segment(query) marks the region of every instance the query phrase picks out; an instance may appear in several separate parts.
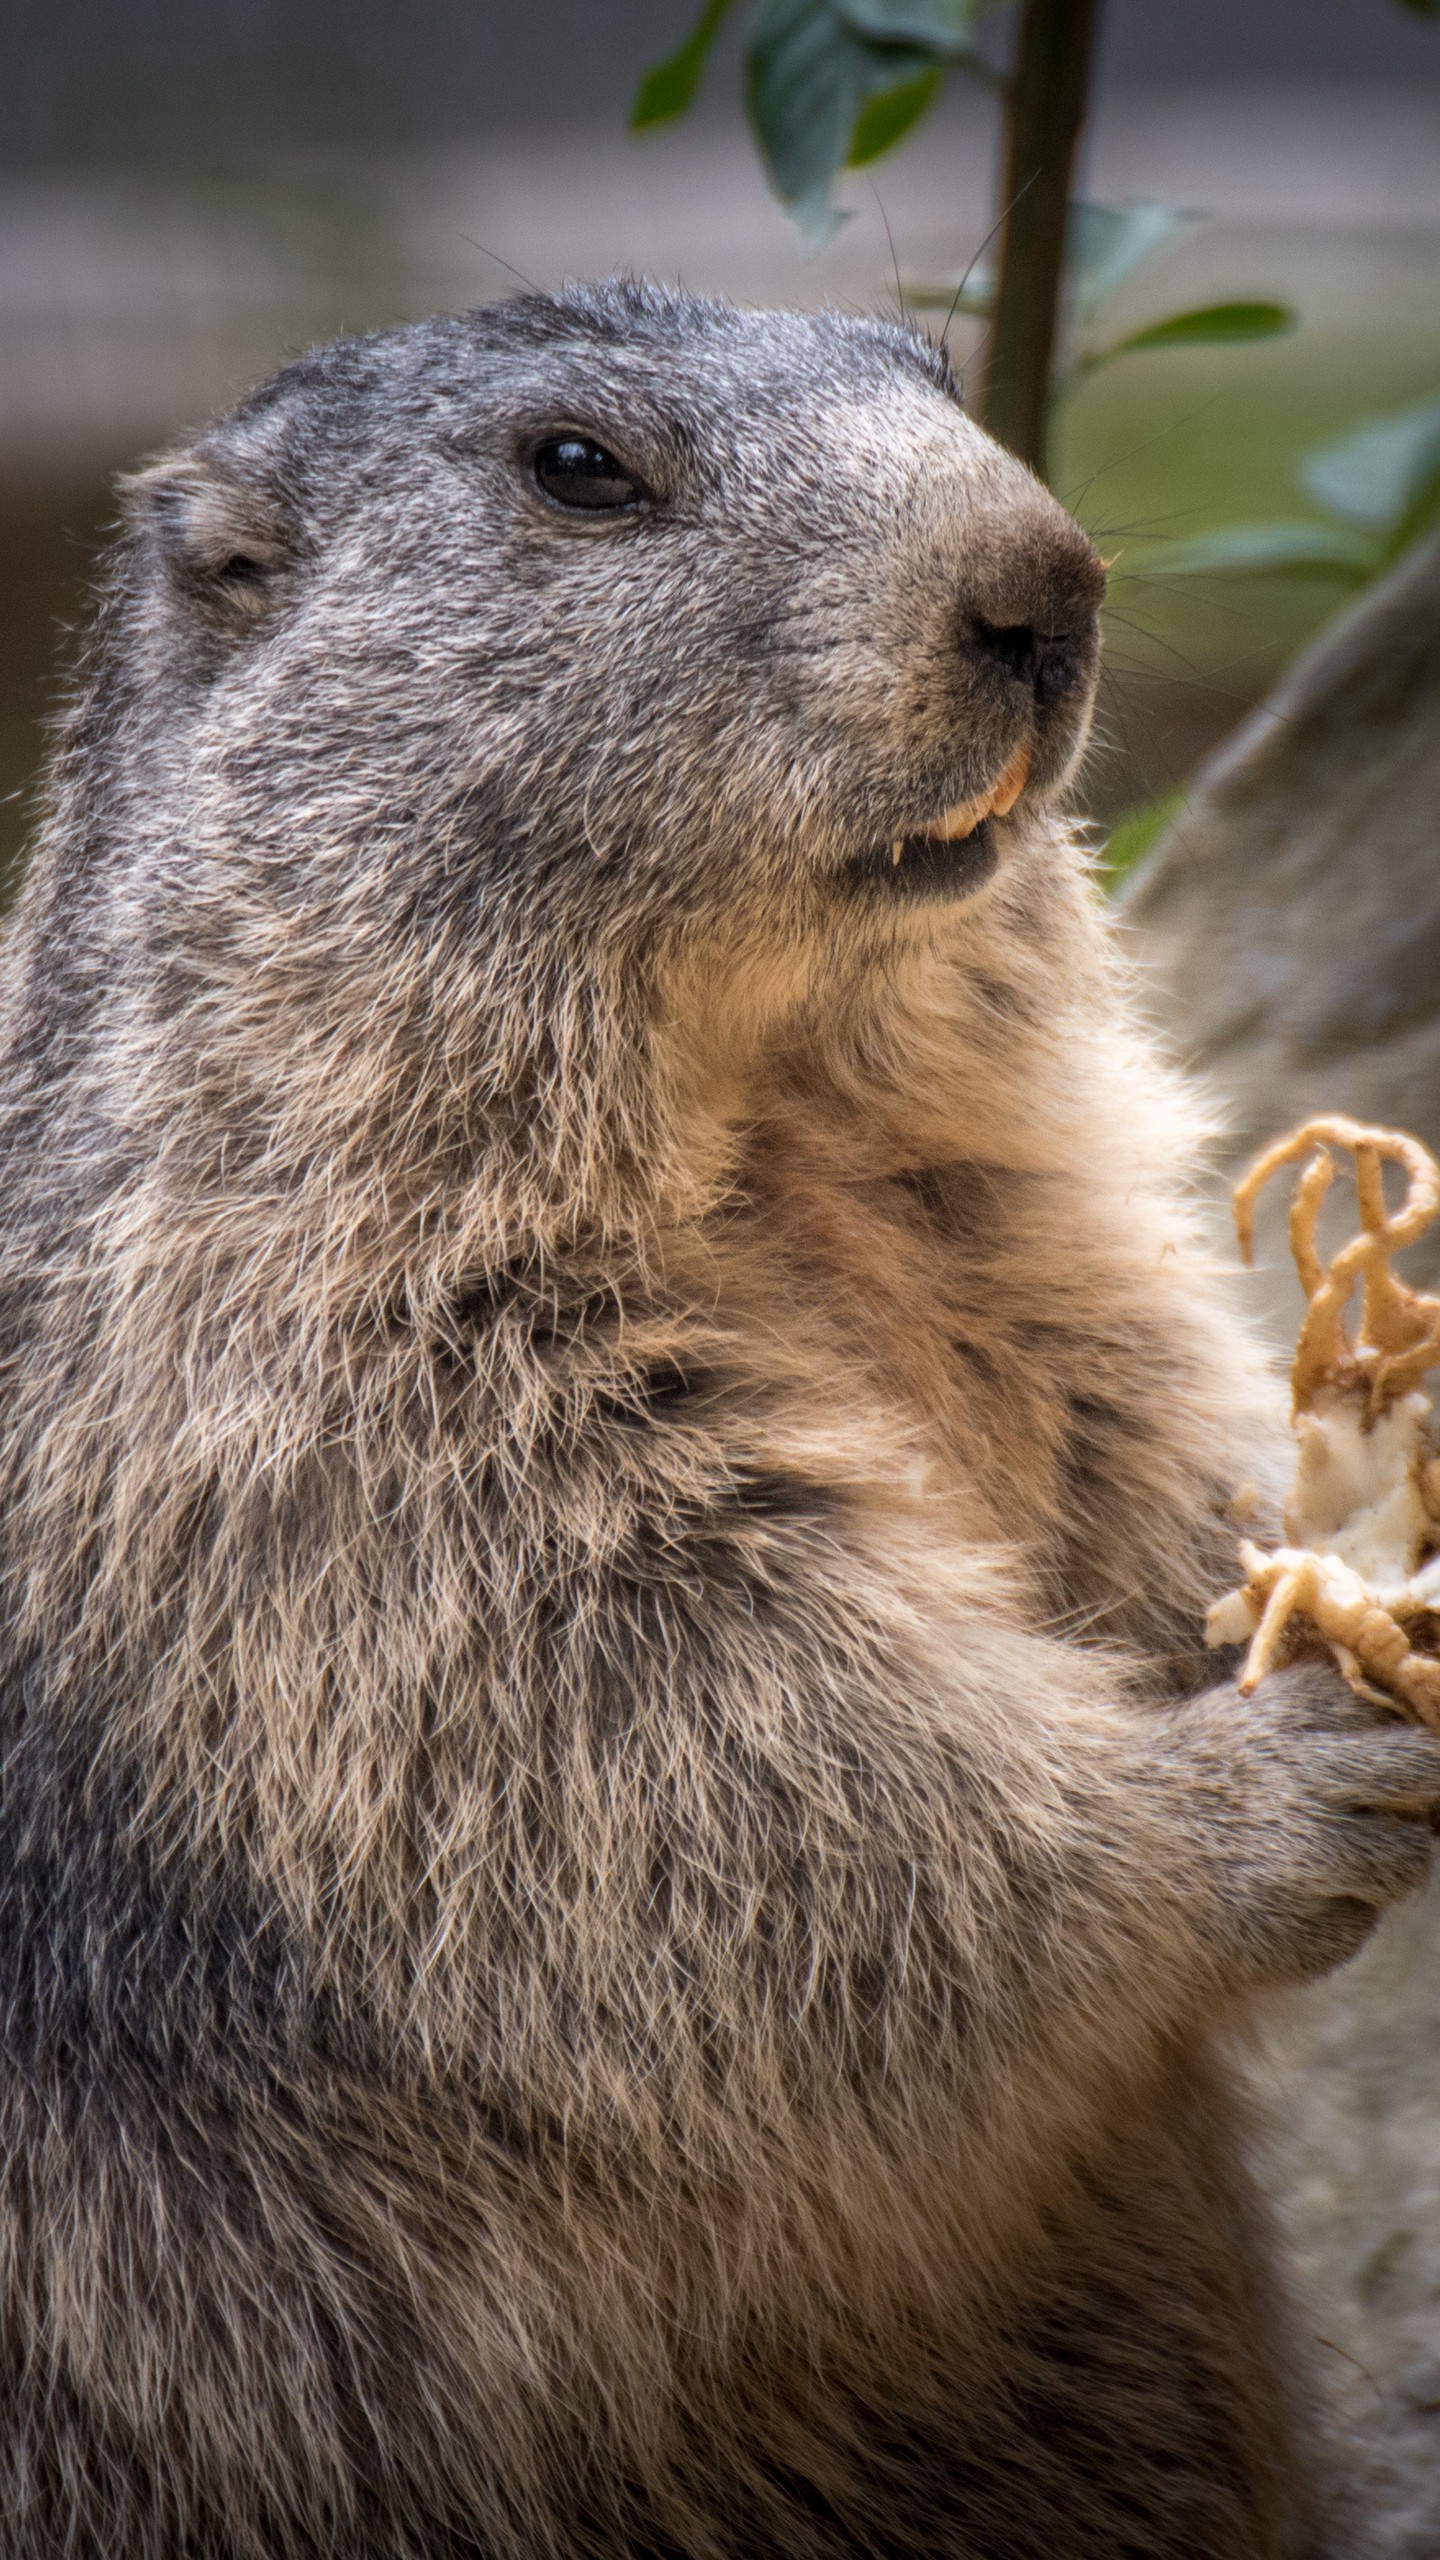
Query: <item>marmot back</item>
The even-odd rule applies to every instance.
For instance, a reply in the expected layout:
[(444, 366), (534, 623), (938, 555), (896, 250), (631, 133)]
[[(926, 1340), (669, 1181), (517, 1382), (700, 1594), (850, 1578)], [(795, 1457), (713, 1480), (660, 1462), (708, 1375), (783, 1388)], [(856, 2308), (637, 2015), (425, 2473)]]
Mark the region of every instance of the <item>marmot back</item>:
[(1190, 1119), (1128, 1018), (1103, 920), (1054, 803), (1084, 743), (1102, 571), (1071, 519), (965, 418), (943, 359), (920, 337), (875, 322), (752, 313), (619, 284), (437, 321), (310, 357), (135, 481), (3, 975), (0, 1999), (0, 2541), (16, 2560), (847, 2560), (924, 2551), (958, 2560), (1263, 2560), (1317, 2548), (1284, 2333), (1210, 2035), (1248, 1988), (1332, 1963), (1422, 1870), (1440, 1755), (1314, 1675), (1199, 1696), (1198, 1603), (1229, 1575), (1228, 1491), (1266, 1463), (1261, 1373), (1189, 1233)]

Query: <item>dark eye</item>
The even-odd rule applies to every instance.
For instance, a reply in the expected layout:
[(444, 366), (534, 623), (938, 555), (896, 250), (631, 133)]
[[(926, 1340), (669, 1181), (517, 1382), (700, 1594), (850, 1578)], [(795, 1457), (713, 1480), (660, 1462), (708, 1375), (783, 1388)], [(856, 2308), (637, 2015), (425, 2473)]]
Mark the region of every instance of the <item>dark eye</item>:
[(548, 496), (566, 507), (589, 510), (634, 508), (645, 494), (643, 487), (609, 452), (589, 439), (568, 435), (543, 443), (534, 454), (532, 467), (537, 481)]

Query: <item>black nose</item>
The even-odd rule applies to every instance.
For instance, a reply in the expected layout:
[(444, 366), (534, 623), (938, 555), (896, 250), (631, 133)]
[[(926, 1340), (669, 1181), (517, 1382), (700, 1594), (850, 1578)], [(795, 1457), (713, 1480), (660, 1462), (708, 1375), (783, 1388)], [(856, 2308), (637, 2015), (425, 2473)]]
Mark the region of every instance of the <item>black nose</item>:
[(1092, 628), (1088, 618), (1084, 628), (1045, 632), (1028, 623), (998, 624), (977, 615), (968, 616), (968, 636), (977, 653), (1000, 667), (1008, 677), (1029, 689), (1042, 709), (1056, 703), (1075, 687), (1083, 672)]

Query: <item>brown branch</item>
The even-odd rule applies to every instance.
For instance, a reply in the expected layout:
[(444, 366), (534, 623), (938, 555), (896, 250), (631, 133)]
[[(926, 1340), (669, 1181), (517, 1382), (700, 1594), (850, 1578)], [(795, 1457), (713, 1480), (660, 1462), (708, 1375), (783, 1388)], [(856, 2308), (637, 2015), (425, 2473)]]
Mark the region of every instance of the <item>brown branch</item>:
[(1073, 162), (1091, 80), (1101, 0), (1026, 0), (1007, 112), (1006, 218), (1001, 251), (999, 282), (986, 371), (984, 422), (991, 433), (1041, 475), (1045, 476), (1047, 411), (1060, 307), (1065, 236)]

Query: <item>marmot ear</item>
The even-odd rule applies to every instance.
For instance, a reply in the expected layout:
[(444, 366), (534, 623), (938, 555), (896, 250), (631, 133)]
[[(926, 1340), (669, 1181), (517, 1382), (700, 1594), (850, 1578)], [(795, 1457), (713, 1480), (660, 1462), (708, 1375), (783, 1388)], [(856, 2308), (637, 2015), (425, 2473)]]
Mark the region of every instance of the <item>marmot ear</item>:
[(130, 522), (156, 552), (168, 580), (191, 602), (200, 604), (225, 623), (248, 623), (263, 615), (282, 595), (297, 554), (283, 508), (273, 492), (238, 468), (231, 457), (199, 448), (156, 462), (123, 483), (123, 496)]

